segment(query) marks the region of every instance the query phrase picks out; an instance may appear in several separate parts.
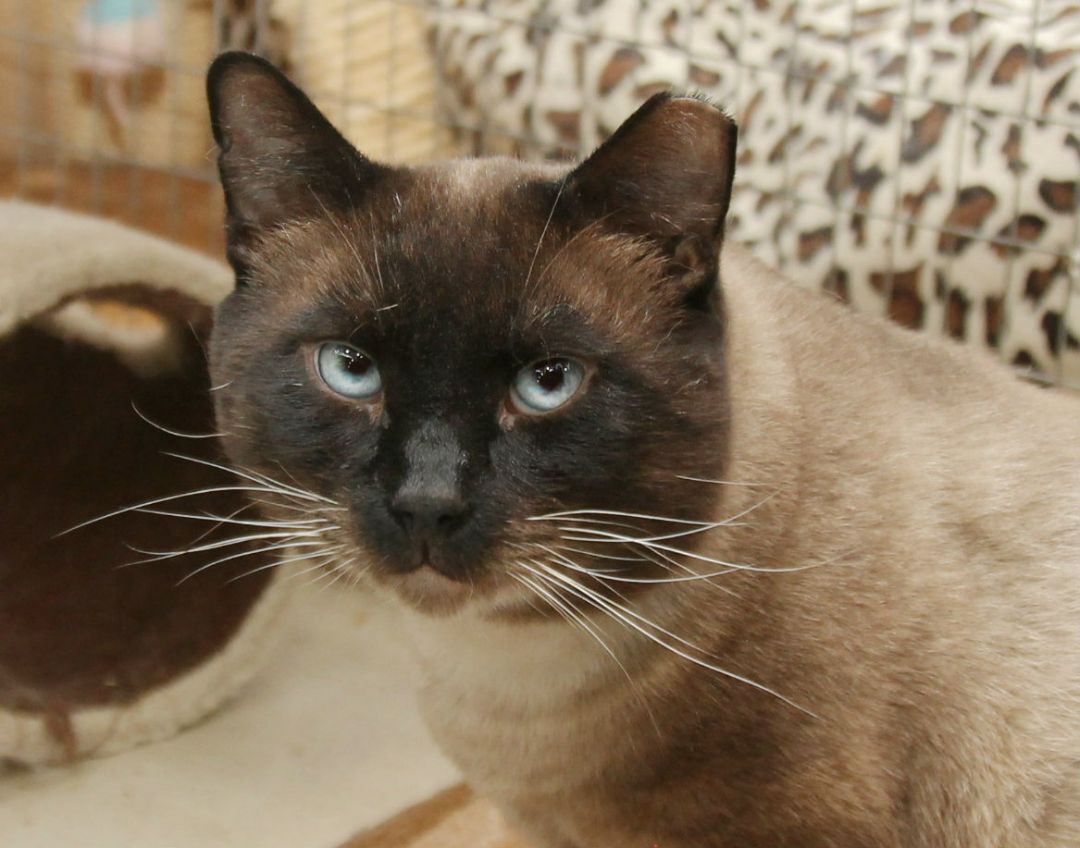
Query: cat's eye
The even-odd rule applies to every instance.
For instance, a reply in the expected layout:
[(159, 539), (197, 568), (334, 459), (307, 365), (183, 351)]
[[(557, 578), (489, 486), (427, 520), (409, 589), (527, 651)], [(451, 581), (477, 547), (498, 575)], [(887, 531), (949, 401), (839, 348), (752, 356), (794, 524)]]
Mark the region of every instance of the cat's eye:
[(357, 399), (368, 399), (378, 394), (382, 388), (381, 377), (376, 363), (372, 357), (363, 350), (343, 342), (327, 342), (317, 348), (315, 354), (316, 369), (321, 380), (334, 392), (348, 398)]
[(522, 368), (515, 376), (511, 384), (510, 395), (514, 405), (521, 413), (539, 415), (551, 412), (563, 406), (577, 394), (585, 380), (586, 370), (582, 364), (570, 358), (558, 357), (543, 360)]

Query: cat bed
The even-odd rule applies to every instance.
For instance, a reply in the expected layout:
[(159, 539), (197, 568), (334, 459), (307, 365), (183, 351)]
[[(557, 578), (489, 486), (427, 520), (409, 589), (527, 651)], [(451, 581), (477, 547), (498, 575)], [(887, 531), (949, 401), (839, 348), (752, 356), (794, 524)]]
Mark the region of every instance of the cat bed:
[[(234, 702), (208, 719), (168, 739), (111, 756), (84, 760), (77, 767), (0, 770), (0, 842), (4, 847), (79, 846), (198, 848), (329, 848), (343, 845), (355, 832), (412, 816), (400, 813), (460, 782), (461, 775), (438, 751), (424, 727), (414, 696), (418, 680), (399, 629), (383, 607), (362, 593), (307, 576), (291, 579), (289, 601), (274, 624), (289, 636), (276, 642), (273, 659)], [(492, 848), (485, 843), (447, 840), (438, 848)]]
[[(272, 488), (264, 482), (236, 477), (222, 465), (216, 438), (204, 438), (213, 427), (204, 344), (212, 307), (232, 286), (229, 269), (203, 256), (105, 221), (17, 202), (0, 202), (0, 623), (0, 759), (39, 765), (118, 751), (173, 734), (226, 702), (255, 673), (271, 646), (275, 619), (288, 591), (282, 577), (256, 549), (259, 540), (232, 542), (233, 537), (262, 535), (266, 528), (243, 522), (254, 518), (242, 488)], [(77, 526), (141, 502), (146, 507)], [(162, 501), (175, 494), (202, 490), (203, 495)]]

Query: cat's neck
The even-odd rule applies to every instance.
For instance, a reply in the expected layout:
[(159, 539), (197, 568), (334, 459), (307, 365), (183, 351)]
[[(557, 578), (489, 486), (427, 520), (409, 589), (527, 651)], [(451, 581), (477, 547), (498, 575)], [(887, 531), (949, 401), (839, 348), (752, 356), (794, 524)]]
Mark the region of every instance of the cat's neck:
[[(595, 636), (556, 617), (516, 620), (487, 616), (471, 610), (446, 618), (433, 618), (401, 606), (399, 613), (426, 681), (433, 686), (451, 685), (456, 689), (468, 691), (489, 704), (501, 703), (516, 710), (547, 709), (560, 700), (579, 698), (585, 690), (618, 683), (623, 674), (618, 662), (628, 671), (644, 662), (640, 644), (622, 629), (602, 620), (590, 621)], [(608, 647), (603, 649), (598, 638)]]

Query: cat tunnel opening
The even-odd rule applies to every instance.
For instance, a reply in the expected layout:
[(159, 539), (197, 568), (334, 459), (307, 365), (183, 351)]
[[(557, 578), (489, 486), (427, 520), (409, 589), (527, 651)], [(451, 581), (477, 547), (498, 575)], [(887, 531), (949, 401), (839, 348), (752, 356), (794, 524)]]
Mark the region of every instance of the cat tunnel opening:
[[(236, 477), (196, 461), (222, 462), (217, 438), (185, 438), (165, 431), (203, 436), (213, 432), (213, 414), (204, 345), (211, 325), (211, 308), (178, 292), (133, 283), (81, 292), (18, 324), (0, 340), (0, 758), (28, 761), (70, 758), (108, 740), (81, 740), (71, 718), (80, 710), (121, 711), (208, 661), (233, 637), (271, 580), (270, 569), (233, 579), (267, 561), (253, 554), (192, 574), (222, 553), (217, 550), (158, 558), (138, 551), (171, 552), (240, 535), (225, 525), (131, 511), (72, 530), (77, 525), (132, 505), (188, 491), (235, 486)], [(155, 506), (158, 510), (217, 516), (244, 515), (251, 505), (240, 491), (219, 491)], [(36, 723), (48, 750), (26, 741)], [(23, 730), (9, 731), (4, 712), (24, 722)], [(246, 551), (243, 545), (228, 548), (229, 553)]]

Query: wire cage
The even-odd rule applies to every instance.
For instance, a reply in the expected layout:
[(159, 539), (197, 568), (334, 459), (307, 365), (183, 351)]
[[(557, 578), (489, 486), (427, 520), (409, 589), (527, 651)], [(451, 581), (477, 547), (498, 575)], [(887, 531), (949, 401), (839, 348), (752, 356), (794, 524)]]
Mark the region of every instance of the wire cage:
[(375, 158), (405, 163), (460, 154), (509, 153), (537, 159), (585, 155), (653, 91), (670, 88), (701, 91), (728, 109), (740, 123), (739, 173), (728, 232), (797, 281), (909, 326), (991, 348), (1033, 378), (1080, 388), (1080, 5), (1062, 0), (353, 0), (4, 0), (0, 13), (0, 189), (16, 196), (114, 217), (215, 254), (221, 253), (221, 212), (203, 99), (204, 70), (215, 52), (226, 48), (254, 49), (289, 71), (362, 151)]

